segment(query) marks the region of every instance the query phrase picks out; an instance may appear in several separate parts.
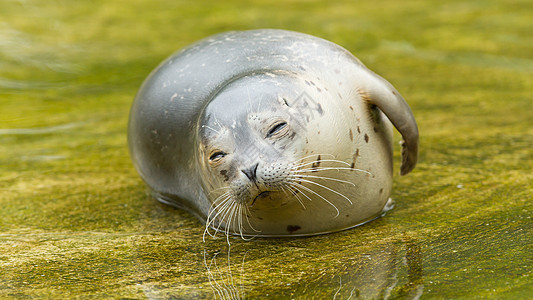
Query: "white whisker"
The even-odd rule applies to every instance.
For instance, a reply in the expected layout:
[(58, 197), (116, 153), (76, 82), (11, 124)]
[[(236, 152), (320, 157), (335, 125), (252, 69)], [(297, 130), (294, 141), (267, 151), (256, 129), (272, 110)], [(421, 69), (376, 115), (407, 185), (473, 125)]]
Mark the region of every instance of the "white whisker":
[[(216, 236), (216, 232), (213, 234), (210, 233), (209, 229), (211, 225), (217, 218), (221, 211), (219, 208), (227, 205), (229, 199), (231, 199), (231, 195), (229, 193), (225, 193), (218, 197), (213, 203), (208, 214), (206, 221), (205, 229), (203, 235), (203, 240), (205, 243), (205, 235), (207, 234), (211, 236), (211, 237), (215, 237)], [(221, 197), (226, 196), (225, 199)], [(217, 202), (221, 202), (219, 203), (217, 205)]]
[(215, 210), (217, 211), (217, 212), (210, 223), (208, 224), (209, 226), (216, 220), (218, 216), (222, 215), (222, 218), (219, 218), (219, 221), (218, 226), (216, 229), (213, 225), (213, 229), (215, 229), (215, 234), (210, 236), (215, 237), (217, 232), (219, 232), (220, 226), (225, 222), (225, 218), (227, 214), (228, 207), (231, 205), (231, 201), (228, 200), (232, 198), (226, 198), (229, 199), (220, 204), (220, 209)]
[[(217, 191), (222, 190), (228, 190), (231, 188), (228, 186), (225, 186), (218, 188), (209, 192), (208, 195), (208, 196)], [(227, 191), (226, 193), (228, 193)]]
[(302, 188), (316, 195), (332, 206), (336, 211), (336, 215), (334, 218), (338, 217), (340, 213), (337, 207), (331, 202), (316, 192), (309, 188), (301, 184), (297, 183), (292, 183), (290, 184), (298, 185)]
[(289, 195), (286, 189), (281, 185), (279, 187), (281, 191), (283, 191), (286, 196), (290, 196)]
[(309, 180), (303, 179), (299, 179), (299, 181), (310, 183), (318, 186), (328, 190), (339, 195), (340, 196), (344, 198), (351, 204), (353, 204), (351, 200), (341, 193), (323, 185)]
[(228, 222), (226, 225), (225, 233), (226, 235), (226, 239), (229, 246), (231, 246), (229, 241), (230, 229), (233, 229), (234, 227), (236, 211), (235, 206), (239, 204), (235, 202), (233, 202), (230, 206), (229, 208), (230, 214), (228, 218)]
[(207, 125), (202, 125), (203, 128), (207, 128), (217, 133), (218, 134), (220, 134), (220, 132)]
[(248, 100), (247, 105), (248, 103), (248, 112), (251, 113), (252, 113), (252, 103), (250, 95), (249, 88), (250, 87), (246, 86), (248, 96)]
[(244, 214), (246, 218), (248, 224), (253, 231), (257, 232), (261, 232), (261, 231), (254, 228), (251, 223), (249, 219), (248, 214), (251, 214), (249, 209), (248, 206), (245, 205), (244, 207), (245, 209), (245, 214)]
[(238, 225), (239, 233), (241, 237), (241, 239), (245, 240), (243, 234), (242, 217), (242, 205), (239, 205), (238, 208)]
[(301, 184), (293, 183), (294, 184), (290, 186), (295, 189), (302, 194), (310, 201), (312, 202), (312, 199), (310, 197), (297, 187), (297, 185), (299, 185)]
[(295, 187), (289, 186), (286, 187), (289, 189), (290, 189), (292, 195), (297, 199), (304, 209), (305, 210), (306, 208), (303, 202), (299, 196), (298, 193), (299, 191), (300, 193), (302, 192), (296, 189), (295, 191)]
[[(327, 159), (323, 160), (322, 159), (317, 161), (318, 160), (303, 163), (298, 165), (295, 165), (291, 168), (294, 169), (300, 168), (302, 167), (313, 164), (317, 163), (328, 162), (333, 162), (340, 163), (348, 166), (352, 165), (344, 161)], [(318, 168), (318, 167), (319, 166), (315, 167)]]
[[(231, 195), (227, 194), (225, 198), (221, 199), (221, 197), (217, 198), (213, 203), (207, 217), (207, 220), (210, 220), (213, 213), (218, 213), (220, 207), (226, 204), (229, 199), (231, 199)], [(219, 200), (221, 202), (217, 204), (216, 204)], [(213, 219), (215, 219), (214, 217)]]
[(371, 175), (373, 174), (365, 170), (352, 168), (338, 167), (318, 167), (316, 168), (308, 168), (300, 169), (292, 171), (293, 172), (314, 172), (326, 170), (343, 170), (358, 171)]
[(222, 217), (220, 220), (222, 221), (218, 224), (217, 231), (220, 231), (220, 226), (221, 228), (222, 224), (225, 224), (226, 227), (228, 223), (227, 220), (228, 214), (230, 213), (231, 209), (230, 209), (232, 204), (234, 204), (230, 202), (232, 201), (228, 201), (227, 205), (225, 205), (221, 211), (221, 212), (223, 211), (224, 212)]
[(355, 186), (355, 184), (351, 182), (339, 179), (326, 177), (320, 176), (307, 175), (299, 174), (298, 175), (294, 174), (295, 175), (289, 175), (289, 177), (298, 178), (315, 178), (319, 179), (330, 180), (348, 184)]
[[(231, 196), (229, 192), (226, 192), (215, 199), (211, 205), (211, 207), (209, 213), (207, 217), (209, 220), (210, 215), (219, 208), (219, 206), (226, 202)], [(218, 205), (217, 202), (220, 201), (220, 202)], [(226, 198), (223, 198), (224, 197)]]
[[(212, 219), (206, 226), (204, 232), (203, 239), (205, 243), (205, 234), (207, 234), (213, 238), (215, 238), (218, 231), (215, 227), (216, 226), (211, 227), (211, 225), (216, 219)], [(219, 211), (215, 216), (215, 218), (221, 213)], [(211, 233), (210, 229), (212, 228), (214, 231), (215, 232)]]
[(216, 115), (214, 116), (215, 120), (215, 124), (216, 122), (217, 124), (220, 128), (223, 128), (222, 124), (221, 124)]
[(328, 156), (335, 157), (334, 155), (330, 154), (311, 154), (313, 155), (304, 156), (306, 157), (299, 158), (291, 162), (290, 164), (294, 164), (300, 161), (302, 161), (308, 158), (313, 157), (324, 156)]
[(245, 237), (243, 232), (244, 228), (243, 217), (242, 218), (243, 212), (247, 219), (247, 217), (244, 211), (243, 210), (243, 206), (245, 210), (247, 205), (241, 204), (239, 206), (239, 220), (240, 226), (239, 224), (240, 230), (239, 228), (241, 239), (245, 241), (249, 241), (249, 240), (253, 239), (253, 237), (249, 238)]

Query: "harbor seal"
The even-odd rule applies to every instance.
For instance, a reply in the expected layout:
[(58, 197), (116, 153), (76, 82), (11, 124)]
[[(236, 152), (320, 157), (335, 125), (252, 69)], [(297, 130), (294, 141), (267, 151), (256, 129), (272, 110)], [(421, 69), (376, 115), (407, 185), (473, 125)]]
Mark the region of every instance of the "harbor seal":
[(132, 105), (128, 127), (128, 142), (134, 166), (159, 201), (185, 209), (205, 222), (205, 235), (220, 232), (249, 236), (298, 236), (328, 233), (360, 225), (381, 215), (391, 193), (393, 167), (392, 124), (403, 136), (401, 174), (406, 175), (416, 166), (418, 152), (418, 129), (410, 108), (397, 90), (388, 82), (368, 69), (347, 50), (331, 42), (305, 34), (290, 31), (266, 29), (223, 33), (202, 40), (172, 55), (160, 64), (143, 83)]

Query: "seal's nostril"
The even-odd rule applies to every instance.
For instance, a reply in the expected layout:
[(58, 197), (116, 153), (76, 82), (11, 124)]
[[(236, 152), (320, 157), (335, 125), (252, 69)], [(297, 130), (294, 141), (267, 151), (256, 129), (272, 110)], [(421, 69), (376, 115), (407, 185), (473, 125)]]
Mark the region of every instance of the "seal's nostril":
[(251, 181), (255, 181), (256, 177), (257, 167), (258, 169), (258, 163), (257, 163), (251, 167), (250, 168), (241, 170), (249, 179)]

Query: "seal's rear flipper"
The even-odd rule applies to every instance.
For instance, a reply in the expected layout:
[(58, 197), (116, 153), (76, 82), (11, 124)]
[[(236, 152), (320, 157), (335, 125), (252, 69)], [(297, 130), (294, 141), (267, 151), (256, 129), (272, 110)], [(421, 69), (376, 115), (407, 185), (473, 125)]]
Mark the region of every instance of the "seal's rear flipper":
[(400, 175), (405, 175), (414, 169), (418, 158), (418, 145), (419, 139), (418, 128), (412, 112), (410, 108), (406, 102), (396, 89), (388, 82), (383, 78), (362, 66), (361, 71), (367, 73), (361, 76), (357, 77), (366, 79), (361, 81), (356, 84), (359, 86), (358, 90), (364, 100), (379, 107), (385, 114), (403, 137), (402, 148), (402, 163), (400, 171)]

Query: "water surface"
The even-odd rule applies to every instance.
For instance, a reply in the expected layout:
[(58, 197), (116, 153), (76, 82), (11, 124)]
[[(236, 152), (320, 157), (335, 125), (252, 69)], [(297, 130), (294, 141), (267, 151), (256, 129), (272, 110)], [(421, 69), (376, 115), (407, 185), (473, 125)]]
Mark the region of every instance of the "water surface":
[[(381, 299), (464, 299), (533, 299), (531, 272), (533, 169), (533, 42), (529, 34), (533, 8), (529, 1), (391, 1), (376, 3), (303, 1), (226, 1), (222, 3), (173, 1), (77, 1), (4, 0), (0, 5), (0, 298), (160, 298)], [(297, 30), (329, 39), (352, 51), (371, 68), (392, 82), (410, 103), (421, 129), (420, 163), (412, 174), (394, 179), (393, 197), (397, 206), (384, 217), (352, 230), (310, 238), (241, 240), (232, 236), (229, 247), (225, 238), (202, 240), (203, 225), (186, 213), (155, 202), (132, 167), (127, 150), (126, 129), (129, 106), (141, 82), (160, 61), (178, 49), (208, 35), (222, 31), (269, 27)], [(400, 148), (395, 146), (395, 162), (398, 170)]]

